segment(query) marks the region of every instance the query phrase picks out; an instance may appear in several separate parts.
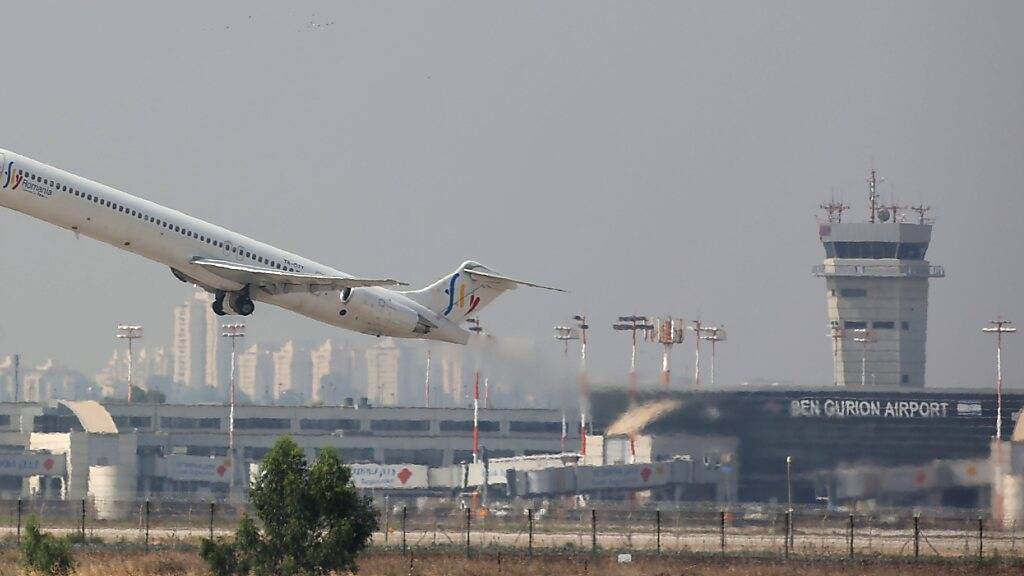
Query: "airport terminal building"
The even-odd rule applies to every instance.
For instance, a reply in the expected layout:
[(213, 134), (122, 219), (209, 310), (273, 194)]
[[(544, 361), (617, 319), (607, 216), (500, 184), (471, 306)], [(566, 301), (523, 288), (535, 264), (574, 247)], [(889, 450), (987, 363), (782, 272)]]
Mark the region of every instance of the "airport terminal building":
[[(872, 487), (884, 492), (888, 485), (890, 502), (924, 502), (935, 505), (974, 506), (985, 501), (990, 441), (995, 434), (996, 395), (986, 391), (853, 388), (819, 389), (740, 388), (731, 390), (663, 392), (640, 394), (640, 404), (663, 399), (677, 400), (680, 407), (649, 424), (642, 432), (649, 435), (698, 434), (736, 437), (739, 501), (777, 502), (786, 498), (786, 456), (793, 457), (794, 499), (809, 503), (821, 498), (855, 499), (870, 495)], [(600, 433), (619, 417), (628, 400), (626, 391), (597, 391), (592, 397), (595, 433)], [(1024, 402), (1024, 393), (1004, 393), (1003, 438), (1010, 438)], [(852, 477), (850, 471), (862, 471)]]

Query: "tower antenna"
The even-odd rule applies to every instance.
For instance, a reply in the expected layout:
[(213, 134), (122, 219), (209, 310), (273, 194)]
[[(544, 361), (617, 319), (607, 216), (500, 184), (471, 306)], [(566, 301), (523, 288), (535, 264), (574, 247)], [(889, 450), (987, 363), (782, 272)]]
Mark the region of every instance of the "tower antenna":
[(877, 185), (885, 181), (884, 178), (878, 178), (876, 170), (872, 167), (870, 171), (870, 175), (868, 179), (869, 189), (869, 222), (875, 223), (876, 216), (876, 212), (878, 208), (878, 196)]
[(928, 220), (927, 221), (926, 215), (931, 209), (932, 207), (921, 204), (914, 206), (909, 206), (910, 210), (917, 212), (919, 216), (919, 224), (926, 224)]

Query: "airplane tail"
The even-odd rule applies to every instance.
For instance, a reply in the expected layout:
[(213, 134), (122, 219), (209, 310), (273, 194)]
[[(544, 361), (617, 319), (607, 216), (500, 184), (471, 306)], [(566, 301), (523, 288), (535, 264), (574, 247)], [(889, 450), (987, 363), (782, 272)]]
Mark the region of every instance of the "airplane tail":
[(459, 323), (479, 312), (505, 291), (514, 289), (522, 285), (558, 291), (563, 290), (502, 276), (494, 271), (474, 261), (466, 261), (455, 270), (423, 289), (403, 293), (413, 300), (442, 316), (454, 322)]

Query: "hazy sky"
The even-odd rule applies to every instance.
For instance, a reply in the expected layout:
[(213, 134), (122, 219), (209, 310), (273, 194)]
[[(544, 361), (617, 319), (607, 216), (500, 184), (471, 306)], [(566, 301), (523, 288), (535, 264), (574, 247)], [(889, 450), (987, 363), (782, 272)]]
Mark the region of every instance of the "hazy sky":
[[(537, 338), (555, 352), (550, 326), (581, 310), (591, 314), (593, 366), (607, 379), (627, 371), (628, 337), (608, 330), (614, 316), (627, 313), (670, 314), (726, 324), (730, 340), (720, 348), (719, 377), (724, 383), (760, 378), (827, 385), (832, 376), (823, 282), (809, 273), (824, 257), (814, 222), (833, 188), (864, 217), (865, 177), (872, 161), (886, 179), (883, 196), (932, 204), (937, 221), (929, 258), (949, 273), (931, 284), (928, 376), (929, 386), (990, 386), (995, 344), (978, 330), (999, 313), (1024, 324), (1020, 218), (1024, 180), (1024, 34), (1021, 2), (582, 2), (7, 3), (1, 12), (0, 145), (355, 274), (386, 275), (425, 285), (470, 257), (508, 274), (565, 286), (570, 296), (523, 289), (500, 299), (482, 317), (495, 334)], [(18, 351), (31, 363), (52, 355), (91, 374), (108, 359), (117, 322), (145, 324), (149, 344), (170, 342), (171, 308), (191, 293), (166, 268), (7, 210), (0, 213), (0, 355)], [(345, 333), (264, 304), (248, 322), (257, 338), (318, 338)], [(1024, 384), (1024, 335), (1007, 344), (1007, 383)], [(649, 344), (641, 358), (641, 373), (654, 375), (658, 348)], [(675, 359), (679, 372), (691, 365), (690, 343)]]

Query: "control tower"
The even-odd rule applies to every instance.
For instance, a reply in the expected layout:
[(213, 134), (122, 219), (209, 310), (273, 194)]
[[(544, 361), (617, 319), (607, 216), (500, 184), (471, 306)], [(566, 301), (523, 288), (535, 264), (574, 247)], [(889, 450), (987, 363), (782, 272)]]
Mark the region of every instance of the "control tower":
[(942, 266), (932, 266), (925, 258), (933, 227), (926, 217), (928, 207), (916, 206), (908, 209), (917, 212), (917, 223), (907, 223), (903, 207), (896, 205), (879, 205), (876, 172), (872, 169), (869, 179), (869, 217), (867, 222), (843, 222), (843, 212), (850, 207), (834, 202), (821, 207), (827, 211), (827, 221), (819, 223), (819, 236), (825, 250), (824, 264), (813, 267), (814, 275), (825, 278), (829, 323), (833, 349), (835, 386), (921, 387), (925, 385), (926, 341), (929, 279), (945, 276)]

